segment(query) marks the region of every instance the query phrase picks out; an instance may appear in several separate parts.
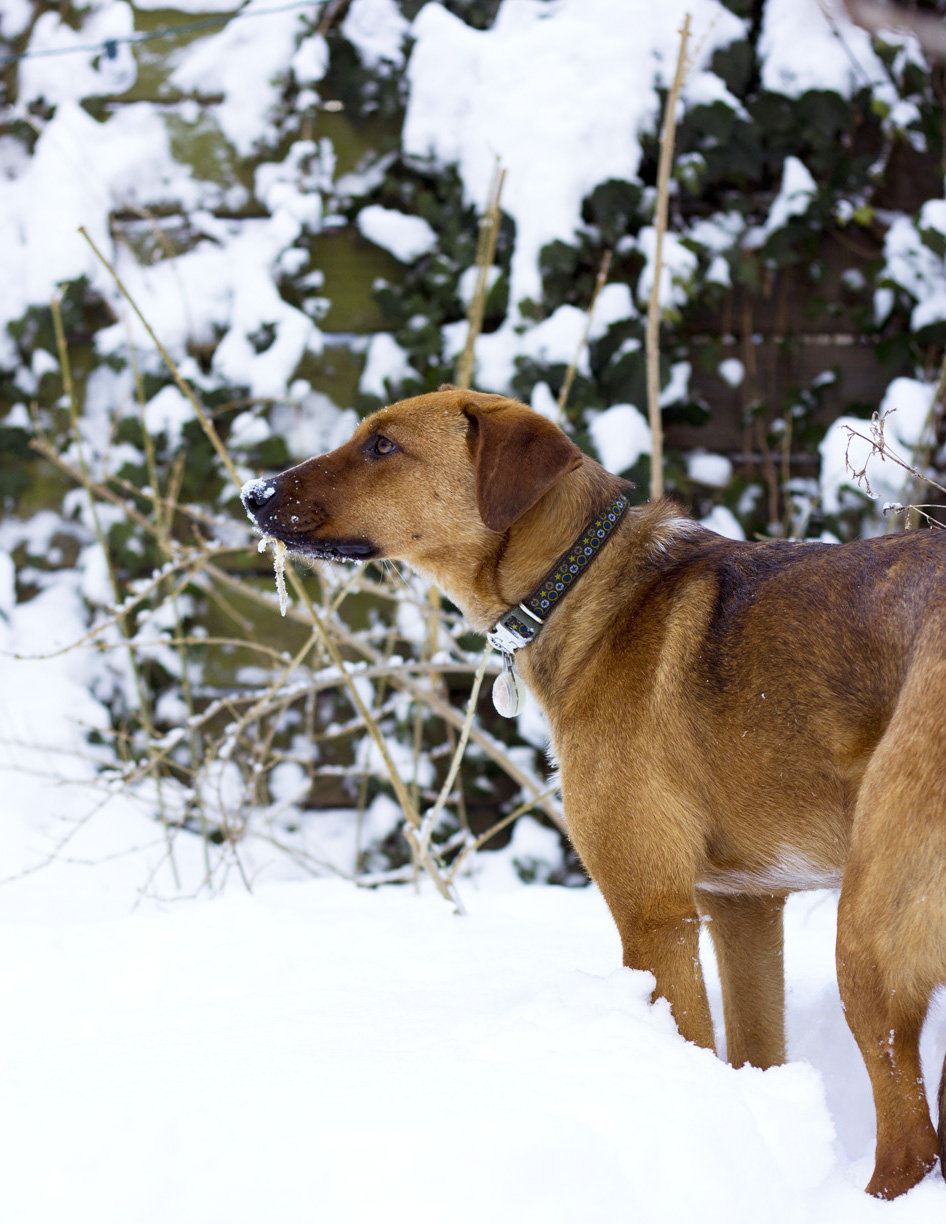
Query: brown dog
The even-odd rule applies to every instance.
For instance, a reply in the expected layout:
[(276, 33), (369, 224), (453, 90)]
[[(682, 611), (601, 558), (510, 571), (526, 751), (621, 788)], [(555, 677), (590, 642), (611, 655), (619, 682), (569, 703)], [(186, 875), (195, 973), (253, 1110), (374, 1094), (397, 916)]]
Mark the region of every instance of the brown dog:
[[(525, 406), (503, 398), (448, 388), (385, 408), (362, 423), (345, 446), (243, 490), (246, 507), (259, 529), (309, 557), (401, 559), (436, 581), (480, 631), (524, 621), (533, 640), (503, 639), (550, 721), (570, 836), (611, 909), (622, 939), (625, 965), (652, 971), (684, 1037), (710, 1049), (715, 1042), (697, 950), (701, 917), (708, 917), (720, 967), (729, 1059), (765, 1068), (784, 1059), (782, 909), (788, 892), (841, 884), (837, 947), (838, 976), (846, 1016), (870, 1073), (877, 1115), (876, 1166), (867, 1190), (888, 1199), (912, 1187), (933, 1166), (938, 1149), (921, 1078), (918, 1042), (931, 993), (946, 975), (946, 532), (921, 531), (844, 544), (730, 541), (705, 529), (666, 501), (623, 509), (623, 483), (580, 452), (562, 432)], [(549, 615), (534, 612), (563, 572)], [(940, 1089), (940, 1137), (946, 1141), (946, 1076)], [(567, 590), (568, 564), (579, 554), (580, 580)], [(601, 530), (603, 508), (617, 505), (609, 523)]]

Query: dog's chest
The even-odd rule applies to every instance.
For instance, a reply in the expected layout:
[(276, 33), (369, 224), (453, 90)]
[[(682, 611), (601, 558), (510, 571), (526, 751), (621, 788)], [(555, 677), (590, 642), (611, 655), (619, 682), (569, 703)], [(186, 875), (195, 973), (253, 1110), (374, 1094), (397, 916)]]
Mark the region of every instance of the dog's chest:
[(842, 878), (841, 867), (811, 861), (797, 850), (784, 849), (771, 863), (744, 868), (708, 867), (697, 881), (698, 890), (723, 895), (751, 895), (776, 894), (821, 888), (835, 888), (840, 886)]

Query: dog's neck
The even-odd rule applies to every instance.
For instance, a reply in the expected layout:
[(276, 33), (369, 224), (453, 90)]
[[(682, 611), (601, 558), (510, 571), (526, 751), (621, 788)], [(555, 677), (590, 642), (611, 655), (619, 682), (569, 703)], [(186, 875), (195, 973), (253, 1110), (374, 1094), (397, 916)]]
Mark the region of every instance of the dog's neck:
[(595, 514), (627, 488), (626, 483), (608, 473), (598, 463), (586, 458), (582, 465), (558, 481), (532, 509), (518, 519), (504, 535), (495, 537), (475, 564), (470, 579), (453, 590), (450, 583), (443, 583), (443, 589), (460, 608), (471, 625), (480, 631), (486, 631), (503, 615), (531, 593), (566, 549), (570, 548)]
[(564, 551), (572, 546), (593, 516), (626, 489), (627, 485), (587, 457), (580, 467), (557, 482), (533, 508), (512, 526), (496, 572), (498, 601), (506, 608), (515, 606), (533, 590)]
[(594, 566), (602, 550), (616, 531), (629, 507), (627, 496), (621, 492), (602, 509), (598, 510), (573, 542), (546, 573), (536, 588), (501, 618), (486, 634), (490, 644), (505, 655), (507, 667), (511, 665), (511, 657), (534, 640), (549, 617)]

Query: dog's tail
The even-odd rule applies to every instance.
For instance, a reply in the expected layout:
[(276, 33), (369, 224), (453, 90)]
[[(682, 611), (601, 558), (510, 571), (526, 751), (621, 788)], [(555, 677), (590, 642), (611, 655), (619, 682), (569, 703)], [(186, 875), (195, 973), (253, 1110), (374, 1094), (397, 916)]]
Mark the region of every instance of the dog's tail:
[(940, 1170), (942, 1175), (946, 1180), (946, 1059), (945, 1057), (940, 1081), (938, 1097), (938, 1124), (937, 1129), (940, 1158)]

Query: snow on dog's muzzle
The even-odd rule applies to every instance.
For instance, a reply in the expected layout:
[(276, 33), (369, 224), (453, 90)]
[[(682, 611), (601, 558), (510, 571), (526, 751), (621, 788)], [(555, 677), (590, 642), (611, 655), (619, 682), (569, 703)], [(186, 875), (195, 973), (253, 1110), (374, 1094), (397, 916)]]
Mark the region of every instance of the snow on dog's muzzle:
[(256, 512), (263, 508), (276, 495), (277, 489), (275, 481), (271, 479), (258, 478), (247, 482), (242, 486), (240, 494), (241, 500), (246, 511), (251, 520), (256, 523)]

